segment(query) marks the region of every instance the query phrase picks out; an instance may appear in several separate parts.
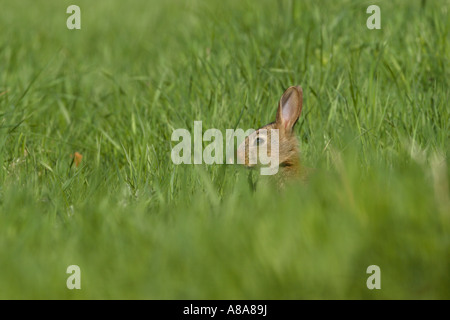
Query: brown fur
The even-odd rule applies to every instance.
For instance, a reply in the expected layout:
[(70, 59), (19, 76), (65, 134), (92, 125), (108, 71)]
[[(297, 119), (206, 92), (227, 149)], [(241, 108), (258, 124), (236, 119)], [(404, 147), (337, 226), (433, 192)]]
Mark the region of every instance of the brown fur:
[(280, 186), (284, 185), (286, 181), (298, 178), (305, 178), (300, 159), (298, 142), (293, 130), (293, 128), (297, 121), (301, 113), (302, 107), (302, 88), (299, 86), (288, 88), (280, 99), (275, 122), (266, 125), (257, 130), (246, 138), (244, 142), (238, 147), (238, 157), (243, 161), (245, 166), (252, 167), (249, 160), (249, 145), (258, 137), (261, 129), (267, 129), (267, 137), (262, 137), (266, 138), (268, 154), (271, 155), (271, 148), (270, 129), (278, 129), (279, 135), (279, 168), (278, 172), (275, 176)]

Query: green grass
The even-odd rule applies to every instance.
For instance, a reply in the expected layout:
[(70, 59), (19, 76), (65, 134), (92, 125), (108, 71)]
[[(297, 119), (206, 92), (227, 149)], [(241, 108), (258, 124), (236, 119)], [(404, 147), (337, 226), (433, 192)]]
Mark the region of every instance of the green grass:
[[(2, 1), (0, 13), (0, 210), (0, 298), (79, 299), (127, 298), (150, 299), (450, 299), (449, 105), (449, 3), (445, 1), (129, 1), (79, 1)], [(317, 169), (308, 184), (295, 184), (280, 193), (260, 181), (257, 172), (231, 165), (174, 165), (170, 159), (172, 130), (179, 128), (193, 129), (194, 120), (203, 120), (203, 129), (256, 128), (274, 119), (278, 99), (288, 86), (300, 84), (304, 90), (303, 113), (295, 129), (300, 141), (304, 165)], [(81, 30), (66, 29), (66, 8), (72, 3), (81, 7)], [(81, 290), (66, 289), (66, 268), (73, 264), (81, 266)], [(366, 8), (373, 3), (381, 7), (381, 30), (368, 30)], [(381, 270), (381, 291), (366, 288), (368, 265), (378, 265)], [(75, 169), (71, 156), (76, 151), (84, 155), (81, 166)]]

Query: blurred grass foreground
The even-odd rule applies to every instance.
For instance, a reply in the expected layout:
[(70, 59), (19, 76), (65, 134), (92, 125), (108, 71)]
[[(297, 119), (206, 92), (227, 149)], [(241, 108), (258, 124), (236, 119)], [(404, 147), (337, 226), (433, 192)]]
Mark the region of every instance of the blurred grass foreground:
[[(449, 106), (449, 1), (143, 1), (79, 1), (7, 1), (0, 11), (0, 233), (0, 299), (450, 299)], [(203, 121), (203, 128), (257, 128), (274, 120), (279, 96), (289, 85), (302, 85), (304, 92), (303, 112), (295, 128), (304, 165), (316, 169), (307, 184), (293, 183), (280, 193), (255, 172), (236, 165), (174, 165), (170, 159), (172, 131), (178, 128), (192, 129), (194, 121)], [(81, 29), (68, 30), (66, 8), (73, 3), (81, 8)], [(368, 5), (381, 7), (381, 30), (369, 30), (366, 25)], [(81, 289), (68, 290), (66, 283), (69, 265), (80, 266)], [(381, 288), (370, 290), (366, 284), (370, 265), (380, 266)]]

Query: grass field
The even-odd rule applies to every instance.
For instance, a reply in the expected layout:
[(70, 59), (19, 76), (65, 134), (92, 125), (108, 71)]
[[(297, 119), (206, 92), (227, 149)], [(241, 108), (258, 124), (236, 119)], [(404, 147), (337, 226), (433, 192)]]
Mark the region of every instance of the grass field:
[[(449, 99), (450, 55), (449, 1), (237, 1), (91, 1), (1, 1), (0, 31), (0, 299), (450, 299)], [(257, 172), (235, 165), (174, 165), (171, 160), (171, 133), (178, 128), (193, 129), (194, 120), (203, 121), (203, 129), (256, 128), (273, 120), (280, 95), (291, 85), (302, 85), (304, 92), (303, 112), (295, 130), (299, 139), (303, 164), (316, 170), (307, 184), (292, 184), (281, 193), (262, 181)], [(81, 7), (81, 30), (68, 30), (66, 8), (73, 3)], [(373, 3), (381, 7), (381, 30), (368, 30), (366, 8)], [(81, 270), (81, 290), (66, 289), (68, 265), (78, 265)], [(381, 290), (368, 290), (366, 268), (377, 264), (381, 271)], [(84, 155), (79, 167), (73, 164), (74, 152)]]

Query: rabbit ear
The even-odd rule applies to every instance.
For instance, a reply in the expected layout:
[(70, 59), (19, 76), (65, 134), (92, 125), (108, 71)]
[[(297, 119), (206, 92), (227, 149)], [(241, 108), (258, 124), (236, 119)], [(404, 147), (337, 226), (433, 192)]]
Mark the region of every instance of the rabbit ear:
[(283, 129), (287, 131), (291, 131), (298, 119), (301, 113), (302, 107), (303, 94), (301, 86), (290, 86), (284, 93), (280, 99), (276, 118), (276, 122), (279, 128)]

